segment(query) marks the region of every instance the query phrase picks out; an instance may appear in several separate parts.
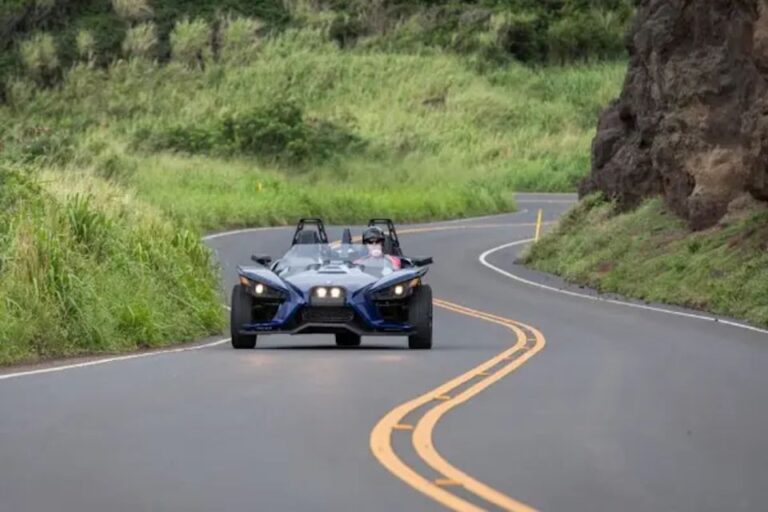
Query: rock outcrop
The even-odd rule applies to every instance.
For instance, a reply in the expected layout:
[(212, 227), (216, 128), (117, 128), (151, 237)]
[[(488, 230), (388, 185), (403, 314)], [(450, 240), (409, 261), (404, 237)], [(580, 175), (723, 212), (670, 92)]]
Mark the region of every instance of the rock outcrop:
[(580, 186), (581, 195), (600, 190), (626, 208), (631, 208), (647, 197), (661, 194), (672, 210), (689, 221), (691, 228), (702, 229), (714, 225), (727, 211), (730, 203), (746, 193), (761, 201), (768, 201), (768, 0), (640, 0), (635, 24), (628, 37), (630, 63), (622, 94), (602, 113), (594, 142), (591, 174)]

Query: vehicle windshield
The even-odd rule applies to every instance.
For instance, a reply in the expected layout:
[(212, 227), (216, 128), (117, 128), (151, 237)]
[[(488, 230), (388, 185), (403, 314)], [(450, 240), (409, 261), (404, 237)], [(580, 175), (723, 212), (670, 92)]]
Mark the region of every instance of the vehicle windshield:
[(283, 277), (285, 277), (309, 270), (319, 270), (320, 268), (337, 266), (343, 269), (357, 269), (377, 277), (382, 277), (390, 274), (396, 270), (392, 259), (381, 254), (377, 256), (370, 254), (368, 246), (360, 244), (296, 244), (275, 265), (274, 271)]

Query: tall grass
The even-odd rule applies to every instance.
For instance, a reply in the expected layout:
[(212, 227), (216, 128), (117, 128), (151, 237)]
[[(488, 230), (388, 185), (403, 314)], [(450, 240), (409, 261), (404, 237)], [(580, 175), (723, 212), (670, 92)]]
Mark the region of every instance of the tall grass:
[(42, 33), (37, 33), (29, 38), (21, 42), (19, 49), (22, 61), (27, 71), (31, 77), (42, 82), (49, 81), (59, 68), (60, 64), (54, 39), (50, 34)]
[(151, 22), (143, 22), (128, 29), (122, 45), (123, 54), (129, 57), (138, 57), (151, 60), (156, 57), (158, 46), (158, 39), (157, 30), (155, 24)]
[(174, 28), (170, 36), (171, 49), (173, 58), (191, 68), (200, 68), (204, 67), (206, 61), (210, 60), (212, 56), (211, 43), (211, 31), (206, 21), (202, 19), (198, 19), (192, 20), (186, 19), (179, 22)]
[(231, 62), (238, 60), (241, 62), (246, 62), (252, 59), (255, 55), (260, 45), (260, 31), (264, 28), (264, 24), (260, 20), (243, 17), (234, 17), (230, 16), (221, 21), (220, 38), (220, 46), (219, 53), (222, 60)]
[(0, 169), (0, 305), (0, 364), (99, 352), (116, 352), (158, 346), (173, 341), (188, 340), (219, 331), (223, 322), (216, 286), (217, 281), (210, 255), (194, 233), (178, 229), (122, 191), (85, 175), (69, 173), (65, 182), (59, 173), (43, 176), (43, 182), (7, 168)]
[(75, 43), (76, 45), (77, 53), (81, 60), (90, 63), (94, 63), (97, 55), (97, 46), (95, 37), (91, 31), (83, 29), (78, 32)]
[(145, 20), (151, 17), (153, 13), (149, 0), (111, 0), (113, 8), (117, 15), (126, 20), (135, 21)]

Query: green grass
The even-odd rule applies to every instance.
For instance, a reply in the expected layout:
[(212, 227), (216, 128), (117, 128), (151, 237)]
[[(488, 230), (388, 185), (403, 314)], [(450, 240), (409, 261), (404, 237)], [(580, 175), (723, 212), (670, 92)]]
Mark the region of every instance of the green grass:
[[(138, 195), (196, 227), (208, 229), (234, 225), (286, 222), (306, 212), (345, 222), (386, 213), (400, 220), (421, 220), (510, 211), (514, 190), (571, 191), (588, 169), (590, 144), (598, 111), (617, 93), (625, 67), (622, 62), (581, 66), (529, 68), (516, 64), (481, 73), (458, 57), (438, 52), (420, 55), (341, 51), (316, 30), (290, 31), (263, 44), (257, 54), (236, 64), (212, 63), (201, 71), (172, 63), (163, 67), (141, 60), (116, 63), (108, 71), (77, 67), (70, 71), (60, 89), (38, 91), (34, 98), (0, 110), (11, 122), (5, 133), (6, 144), (19, 152), (15, 158), (56, 163), (62, 161), (97, 168), (106, 161), (130, 160), (132, 170), (122, 182), (137, 189)], [(289, 104), (299, 109), (299, 119), (263, 117)], [(265, 138), (282, 140), (272, 152), (263, 151)], [(225, 137), (225, 128), (235, 122), (246, 128)], [(264, 193), (254, 194), (254, 183), (270, 182)], [(265, 136), (252, 143), (242, 138), (256, 131)]]
[(58, 174), (39, 178), (0, 167), (0, 294), (0, 365), (74, 355), (124, 351), (161, 346), (173, 341), (191, 340), (220, 331), (225, 323), (217, 288), (217, 275), (208, 250), (201, 243), (196, 233), (179, 229), (119, 189), (85, 176), (70, 174), (64, 184)]
[(570, 281), (590, 286), (606, 292), (613, 292), (649, 301), (681, 305), (747, 320), (757, 325), (768, 326), (768, 211), (746, 211), (707, 231), (692, 233), (683, 222), (665, 209), (660, 200), (650, 200), (634, 212), (616, 215), (613, 205), (593, 196), (584, 201), (567, 215), (553, 232), (534, 245), (525, 258), (529, 265), (543, 271), (559, 274)]

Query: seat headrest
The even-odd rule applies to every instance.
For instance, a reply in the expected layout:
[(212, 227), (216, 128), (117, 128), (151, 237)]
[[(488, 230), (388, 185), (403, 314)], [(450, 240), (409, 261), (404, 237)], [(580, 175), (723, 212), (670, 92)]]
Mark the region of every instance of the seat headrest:
[(306, 245), (313, 244), (321, 244), (320, 238), (317, 232), (313, 231), (303, 231), (299, 233), (296, 244)]

